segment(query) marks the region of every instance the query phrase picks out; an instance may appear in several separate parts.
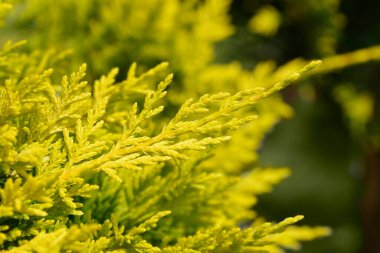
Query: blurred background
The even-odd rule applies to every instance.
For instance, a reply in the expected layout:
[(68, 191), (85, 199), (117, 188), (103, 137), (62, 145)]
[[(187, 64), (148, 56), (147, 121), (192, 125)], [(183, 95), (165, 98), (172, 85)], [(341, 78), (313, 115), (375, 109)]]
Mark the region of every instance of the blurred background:
[[(330, 237), (305, 244), (300, 252), (319, 253), (329, 252), (340, 253), (380, 253), (380, 60), (380, 48), (375, 46), (380, 43), (380, 0), (239, 0), (135, 1), (67, 0), (63, 1), (41, 0), (14, 0), (18, 3), (12, 16), (7, 21), (10, 28), (7, 36), (14, 39), (27, 38), (32, 48), (46, 49), (52, 46), (60, 51), (52, 51), (52, 55), (65, 55), (64, 49), (74, 49), (76, 65), (83, 61), (89, 63), (89, 78), (95, 78), (105, 73), (113, 66), (121, 66), (121, 74), (134, 61), (147, 68), (163, 60), (171, 62), (180, 90), (171, 98), (173, 105), (183, 100), (183, 89), (186, 97), (211, 91), (229, 89), (232, 82), (236, 87), (231, 90), (244, 88), (243, 73), (257, 69), (260, 63), (270, 61), (278, 66), (297, 58), (308, 59), (325, 59), (325, 75), (314, 75), (290, 87), (283, 92), (283, 99), (294, 109), (294, 115), (290, 117), (277, 114), (289, 114), (282, 103), (273, 103), (274, 108), (264, 109), (274, 113), (274, 118), (266, 128), (272, 129), (258, 146), (259, 159), (249, 158), (245, 165), (291, 167), (293, 175), (276, 187), (273, 193), (261, 196), (256, 207), (260, 214), (271, 220), (280, 220), (284, 217), (302, 214), (306, 216), (304, 224), (330, 226), (334, 231)], [(364, 48), (370, 48), (355, 54), (349, 53)], [(287, 118), (280, 121), (275, 125), (279, 118)]]
[[(280, 122), (266, 138), (262, 146), (260, 164), (265, 165), (289, 166), (293, 171), (293, 175), (277, 187), (273, 193), (263, 196), (259, 201), (258, 210), (271, 220), (299, 212), (305, 215), (306, 223), (327, 225), (333, 228), (333, 235), (328, 238), (305, 244), (301, 252), (338, 252), (342, 253), (365, 252), (380, 252), (380, 210), (379, 206), (380, 190), (380, 155), (378, 143), (379, 123), (380, 65), (377, 61), (345, 68), (291, 87), (284, 92), (285, 99), (293, 108), (296, 114), (291, 119)], [(254, 66), (257, 61), (274, 59), (281, 64), (297, 57), (310, 58), (322, 58), (371, 46), (380, 42), (380, 2), (369, 0), (360, 1), (356, 0), (338, 1), (333, 0), (307, 1), (286, 0), (280, 1), (246, 1), (233, 1), (231, 13), (238, 31), (234, 36), (218, 45), (220, 61), (236, 59), (248, 66)], [(269, 19), (280, 19), (278, 26), (271, 27), (276, 31), (268, 34), (260, 30), (260, 26), (246, 26), (255, 15), (267, 15)]]

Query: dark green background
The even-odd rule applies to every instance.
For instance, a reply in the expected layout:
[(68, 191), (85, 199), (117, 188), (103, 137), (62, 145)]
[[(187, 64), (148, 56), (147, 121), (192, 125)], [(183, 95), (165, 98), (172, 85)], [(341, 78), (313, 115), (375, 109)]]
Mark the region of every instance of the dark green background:
[[(284, 96), (294, 109), (295, 114), (292, 119), (281, 122), (268, 136), (262, 145), (260, 165), (267, 166), (287, 166), (293, 169), (293, 175), (278, 186), (273, 193), (260, 197), (258, 207), (259, 212), (270, 219), (279, 220), (283, 217), (301, 213), (305, 215), (305, 224), (320, 225), (329, 225), (333, 230), (333, 235), (328, 238), (305, 244), (301, 252), (328, 252), (343, 253), (366, 252), (380, 252), (380, 249), (364, 238), (369, 234), (380, 241), (380, 235), (373, 231), (365, 231), (363, 224), (363, 203), (366, 192), (365, 165), (368, 151), (365, 144), (371, 136), (371, 131), (359, 139), (352, 137), (341, 108), (332, 95), (335, 86), (348, 81), (354, 83), (358, 90), (369, 90), (374, 96), (378, 108), (380, 93), (380, 64), (374, 62), (335, 72), (323, 77), (314, 78), (301, 85), (313, 85), (316, 96), (312, 99), (306, 99), (299, 95), (298, 88), (293, 87), (285, 91)], [(278, 1), (234, 1), (231, 12), (234, 24), (238, 27), (237, 33), (226, 41), (219, 44), (217, 48), (219, 62), (239, 60), (249, 69), (259, 61), (273, 59), (282, 64), (299, 56), (308, 59), (325, 57), (324, 52), (318, 51), (314, 44), (316, 36), (328, 29), (335, 32), (334, 36), (337, 40), (336, 53), (343, 53), (370, 46), (380, 43), (380, 1), (370, 0), (361, 1), (357, 0), (341, 1), (339, 10), (346, 18), (346, 26), (342, 29), (334, 29), (329, 22), (329, 11), (309, 10), (308, 15), (301, 15), (300, 20), (292, 20), (286, 16), (287, 11), (295, 5), (308, 7), (308, 1)], [(286, 18), (275, 38), (265, 38), (250, 33), (246, 27), (247, 22), (257, 8), (266, 4), (274, 5)], [(380, 115), (376, 107), (375, 116), (371, 125), (379, 126), (376, 115)], [(380, 164), (374, 164), (380, 169)], [(380, 211), (374, 210), (380, 215)]]

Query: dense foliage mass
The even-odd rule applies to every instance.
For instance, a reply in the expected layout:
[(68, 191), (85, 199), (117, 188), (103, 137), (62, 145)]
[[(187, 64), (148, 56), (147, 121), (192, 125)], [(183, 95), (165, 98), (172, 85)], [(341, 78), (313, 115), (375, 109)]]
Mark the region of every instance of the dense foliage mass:
[[(120, 0), (110, 1), (87, 0), (79, 1), (30, 0), (14, 2), (14, 7), (7, 3), (0, 3), (4, 38), (18, 40), (25, 37), (29, 41), (4, 41), (0, 54), (0, 221), (0, 248), (5, 252), (282, 252), (285, 248), (298, 249), (301, 242), (329, 235), (330, 228), (293, 225), (304, 217), (298, 215), (276, 223), (268, 222), (253, 210), (258, 195), (270, 192), (273, 186), (291, 174), (289, 168), (261, 168), (257, 166), (257, 151), (265, 135), (281, 118), (291, 116), (292, 110), (276, 93), (297, 80), (376, 57), (356, 53), (350, 62), (342, 62), (339, 57), (326, 58), (326, 64), (318, 68), (320, 61), (295, 60), (280, 67), (269, 61), (258, 63), (253, 70), (246, 70), (238, 63), (215, 63), (214, 46), (234, 32), (228, 16), (229, 0), (186, 1), (173, 0), (161, 1)], [(248, 23), (251, 31), (269, 37), (276, 32), (281, 18), (273, 8), (266, 6)]]

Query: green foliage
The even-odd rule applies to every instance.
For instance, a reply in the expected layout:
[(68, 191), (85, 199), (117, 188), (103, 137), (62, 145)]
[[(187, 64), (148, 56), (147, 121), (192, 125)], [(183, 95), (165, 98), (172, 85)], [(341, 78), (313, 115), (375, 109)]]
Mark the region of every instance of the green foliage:
[[(84, 61), (89, 63), (89, 79), (93, 80), (115, 66), (121, 67), (121, 73), (126, 72), (124, 68), (138, 61), (142, 70), (147, 70), (159, 62), (168, 61), (172, 64), (172, 70), (176, 76), (172, 90), (168, 96), (171, 107), (178, 107), (189, 97), (199, 98), (202, 94), (222, 92), (236, 93), (244, 89), (252, 89), (269, 86), (283, 79), (304, 65), (303, 63), (288, 69), (284, 65), (279, 72), (274, 68), (263, 74), (260, 68), (253, 70), (256, 81), (252, 79), (252, 71), (244, 70), (239, 63), (218, 64), (214, 63), (214, 45), (230, 35), (234, 30), (229, 21), (228, 9), (231, 4), (229, 0), (185, 1), (172, 0), (164, 1), (148, 0), (150, 1), (124, 0), (112, 1), (112, 4), (96, 0), (68, 1), (33, 0), (31, 1), (18, 1), (18, 11), (7, 20), (18, 29), (12, 29), (11, 38), (27, 36), (31, 49), (43, 49), (47, 47), (54, 51), (65, 51), (73, 49), (75, 53), (69, 59), (69, 69), (80, 64)], [(225, 157), (230, 150), (240, 155), (228, 161), (210, 166), (223, 166), (227, 169), (238, 173), (246, 166), (250, 166), (257, 161), (256, 151), (265, 135), (280, 119), (291, 115), (291, 109), (278, 97), (272, 97), (272, 102), (254, 109), (264, 115), (255, 122), (259, 127), (250, 124), (241, 131), (234, 134), (233, 140), (218, 151), (216, 156)], [(239, 144), (248, 137), (249, 141), (245, 142), (245, 147)], [(122, 81), (119, 74), (115, 79)], [(55, 68), (61, 73), (59, 65)], [(67, 14), (73, 18), (67, 19)]]
[[(5, 80), (2, 86), (1, 142), (2, 150), (0, 163), (2, 170), (3, 187), (1, 191), (2, 248), (17, 252), (78, 251), (89, 249), (93, 251), (124, 249), (139, 252), (176, 252), (180, 251), (205, 252), (206, 248), (215, 252), (230, 250), (245, 252), (245, 248), (269, 244), (261, 238), (280, 232), (282, 228), (297, 221), (299, 217), (274, 225), (267, 224), (242, 230), (236, 227), (240, 222), (249, 220), (250, 206), (243, 202), (237, 213), (231, 206), (241, 188), (240, 182), (258, 177), (254, 175), (243, 179), (229, 177), (222, 171), (202, 171), (201, 161), (210, 157), (197, 158), (196, 151), (205, 150), (212, 151), (212, 147), (228, 140), (227, 133), (256, 118), (257, 116), (233, 117), (237, 111), (257, 103), (286, 86), (303, 74), (316, 66), (319, 62), (312, 62), (304, 68), (267, 89), (245, 90), (232, 95), (225, 93), (201, 96), (197, 101), (187, 100), (173, 117), (164, 124), (152, 128), (154, 117), (165, 109), (159, 104), (166, 94), (166, 90), (172, 79), (171, 73), (153, 90), (145, 90), (145, 99), (133, 98), (136, 86), (163, 69), (168, 64), (160, 65), (144, 75), (134, 76), (135, 64), (131, 67), (126, 80), (115, 84), (116, 69), (94, 83), (92, 93), (87, 90), (88, 83), (84, 81), (86, 65), (82, 65), (77, 72), (62, 78), (61, 86), (53, 87), (50, 77), (53, 71), (49, 70), (19, 80), (11, 78)], [(243, 188), (247, 197), (267, 191), (267, 187), (279, 180), (267, 179), (261, 190)], [(158, 221), (172, 212), (170, 218), (152, 232)]]
[[(315, 66), (319, 62), (313, 62), (301, 70), (268, 88), (241, 91), (234, 94), (222, 93), (201, 96), (197, 101), (187, 100), (173, 117), (165, 123), (154, 126), (154, 117), (164, 110), (161, 100), (165, 97), (167, 88), (173, 78), (170, 74), (152, 90), (140, 85), (163, 69), (167, 64), (162, 64), (142, 75), (136, 76), (133, 64), (125, 81), (115, 83), (116, 69), (94, 83), (92, 93), (84, 79), (86, 66), (82, 65), (76, 73), (63, 77), (60, 85), (53, 85), (51, 80), (52, 70), (18, 77), (16, 72), (4, 72), (4, 81), (1, 87), (1, 159), (2, 187), (1, 192), (2, 248), (11, 252), (111, 251), (123, 249), (129, 252), (224, 252), (229, 251), (246, 252), (270, 243), (264, 238), (280, 232), (287, 226), (297, 221), (302, 217), (288, 219), (276, 225), (267, 223), (242, 230), (236, 226), (241, 222), (250, 220), (250, 206), (243, 202), (241, 209), (230, 208), (240, 190), (240, 183), (248, 179), (232, 178), (222, 171), (202, 171), (202, 161), (213, 158), (198, 156), (196, 151), (205, 150), (211, 151), (213, 147), (229, 139), (228, 133), (253, 120), (256, 116), (233, 117), (237, 111), (257, 103), (281, 89)], [(261, 191), (243, 187), (248, 199)], [(154, 229), (162, 218), (162, 224)], [(273, 180), (267, 180), (270, 185)]]
[(261, 8), (260, 8), (256, 14), (256, 15), (251, 18), (248, 25), (250, 30), (255, 33), (265, 36), (273, 36), (277, 31), (280, 25), (281, 17), (280, 13), (274, 8), (271, 6), (265, 6)]
[[(18, 33), (27, 32), (33, 25), (33, 33), (29, 40), (32, 46), (36, 48), (54, 47), (74, 49), (75, 54), (74, 59), (76, 63), (85, 60), (92, 63), (91, 74), (99, 75), (114, 66), (126, 66), (135, 61), (151, 66), (164, 60), (169, 60), (176, 70), (187, 76), (199, 71), (213, 59), (213, 44), (227, 37), (232, 31), (227, 12), (230, 2), (229, 0), (188, 1), (170, 0), (159, 1), (155, 0), (134, 1), (117, 0), (110, 3), (97, 0), (76, 1), (72, 0), (65, 1), (34, 0), (30, 1), (20, 1), (21, 15), (12, 18), (18, 26)], [(68, 13), (72, 18), (67, 19)]]
[[(24, 51), (20, 48), (25, 42), (5, 42), (0, 54), (0, 216), (1, 220), (0, 247), (4, 252), (278, 252), (285, 248), (298, 248), (300, 241), (309, 240), (330, 234), (329, 229), (322, 227), (311, 228), (294, 226), (303, 216), (296, 216), (277, 223), (267, 223), (252, 208), (257, 201), (257, 196), (271, 191), (273, 186), (289, 175), (289, 169), (257, 168), (255, 164), (257, 157), (256, 151), (266, 133), (280, 118), (291, 116), (291, 110), (275, 93), (311, 73), (321, 61), (305, 64), (301, 61), (294, 61), (277, 69), (273, 62), (259, 63), (253, 71), (243, 70), (239, 63), (213, 64), (213, 44), (231, 33), (232, 29), (228, 23), (228, 1), (113, 1), (109, 5), (102, 1), (49, 1), (35, 0), (20, 3), (8, 21), (27, 28), (32, 19), (36, 34), (30, 37), (29, 46)], [(86, 79), (87, 66), (83, 64), (72, 74), (61, 77), (60, 73), (77, 66), (83, 58), (91, 63), (90, 77)], [(125, 79), (119, 76), (117, 67), (99, 78), (95, 78), (113, 65), (122, 66), (131, 63)], [(152, 68), (147, 67), (163, 60), (170, 60), (173, 64), (175, 87), (170, 88), (174, 76), (167, 73), (168, 64), (164, 62)], [(69, 67), (65, 67), (61, 60), (70, 48), (75, 49)], [(64, 53), (56, 54), (54, 50), (40, 51), (44, 46), (52, 44)], [(133, 60), (143, 61), (142, 75)], [(9, 5), (0, 5), (1, 14), (9, 9)], [(75, 16), (66, 23), (67, 17), (74, 9)], [(53, 74), (52, 66), (56, 66), (57, 74)]]
[(354, 135), (361, 135), (365, 134), (366, 130), (366, 126), (373, 117), (374, 99), (372, 95), (367, 92), (360, 93), (356, 92), (352, 85), (347, 84), (339, 86), (335, 89), (335, 93), (337, 100), (341, 103), (345, 113), (348, 117), (349, 123)]

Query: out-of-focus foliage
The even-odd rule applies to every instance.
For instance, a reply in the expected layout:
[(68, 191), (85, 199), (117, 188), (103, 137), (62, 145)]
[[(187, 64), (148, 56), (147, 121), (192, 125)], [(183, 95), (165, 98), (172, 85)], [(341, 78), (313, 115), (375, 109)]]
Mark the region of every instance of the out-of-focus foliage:
[(302, 24), (305, 30), (301, 30), (298, 32), (304, 32), (303, 36), (306, 40), (304, 42), (309, 44), (309, 53), (316, 53), (320, 55), (320, 57), (328, 56), (336, 53), (336, 49), (341, 30), (346, 22), (345, 18), (339, 10), (340, 0), (323, 0), (319, 1), (315, 0), (309, 1), (290, 1), (286, 6), (287, 20), (288, 24), (295, 23)]
[[(283, 63), (298, 57), (307, 58), (322, 57), (324, 64), (302, 81), (302, 85), (285, 92), (286, 99), (294, 107), (296, 117), (282, 122), (269, 136), (264, 143), (261, 151), (259, 163), (266, 165), (285, 165), (295, 169), (294, 176), (287, 180), (272, 194), (261, 198), (260, 211), (273, 218), (281, 217), (285, 213), (291, 213), (301, 207), (314, 224), (321, 224), (328, 218), (327, 224), (331, 224), (335, 232), (330, 238), (304, 249), (304, 252), (357, 252), (365, 244), (368, 252), (374, 252), (369, 240), (378, 245), (379, 221), (375, 223), (376, 215), (367, 215), (378, 213), (380, 200), (375, 196), (380, 196), (377, 184), (379, 176), (365, 168), (370, 163), (375, 171), (378, 166), (380, 132), (379, 113), (378, 63), (362, 64), (379, 59), (378, 44), (380, 40), (380, 24), (376, 17), (380, 9), (380, 5), (373, 1), (304, 1), (300, 0), (290, 1), (277, 0), (273, 1), (244, 0), (233, 2), (231, 13), (236, 32), (229, 38), (217, 45), (217, 62), (240, 61), (246, 69), (257, 66), (264, 61)], [(343, 87), (348, 83), (352, 86), (353, 98), (370, 96), (373, 103), (364, 103), (368, 110), (373, 112), (371, 119), (361, 126), (361, 133), (350, 126), (356, 125), (346, 108), (337, 98), (337, 87)], [(249, 22), (260, 10), (268, 5), (272, 6), (281, 16), (281, 22), (275, 34), (269, 37), (258, 34), (250, 29)], [(371, 230), (363, 233), (363, 215)], [(361, 205), (363, 192), (368, 192), (365, 202), (371, 202)], [(300, 205), (291, 203), (295, 199), (302, 201)], [(369, 211), (363, 212), (363, 205), (368, 206)], [(367, 184), (368, 190), (363, 191), (363, 184)], [(310, 195), (315, 201), (311, 204)], [(370, 186), (367, 181), (373, 182)]]
[(281, 22), (281, 16), (279, 12), (274, 8), (271, 6), (265, 6), (261, 8), (260, 8), (256, 14), (256, 15), (252, 17), (248, 24), (251, 31), (264, 36), (272, 36), (276, 33)]
[[(379, 98), (379, 63), (362, 64), (374, 60), (379, 61), (379, 47), (375, 46), (380, 40), (380, 23), (376, 17), (380, 7), (379, 3), (372, 1), (265, 1), (234, 1), (233, 17), (234, 23), (238, 25), (236, 34), (218, 47), (220, 54), (218, 61), (235, 60), (239, 60), (249, 67), (256, 65), (262, 60), (273, 59), (277, 62), (285, 62), (296, 57), (322, 57), (324, 65), (313, 73), (298, 87), (286, 92), (286, 98), (295, 109), (295, 118), (281, 123), (268, 138), (260, 155), (262, 165), (285, 165), (295, 169), (294, 176), (282, 184), (275, 192), (261, 199), (260, 211), (274, 218), (301, 208), (316, 224), (328, 219), (335, 231), (332, 237), (321, 243), (315, 244), (304, 250), (306, 252), (359, 252), (361, 247), (367, 247), (366, 252), (374, 252), (374, 243), (378, 249), (379, 221), (374, 214), (379, 212), (378, 186), (379, 176), (376, 171), (379, 166)], [(281, 23), (276, 34), (269, 38), (252, 33), (246, 25), (259, 9), (269, 3), (281, 14)], [(343, 101), (339, 93), (349, 91), (351, 99)], [(295, 196), (302, 204), (296, 206), (291, 203)], [(317, 43), (321, 38), (330, 43)], [(358, 110), (363, 110), (365, 114), (358, 116)], [(356, 123), (352, 114), (356, 114)], [(310, 204), (310, 195), (314, 201)], [(352, 111), (347, 108), (352, 107)]]
[(85, 60), (90, 63), (91, 76), (97, 76), (112, 66), (123, 66), (123, 70), (134, 61), (147, 66), (152, 66), (163, 60), (171, 61), (175, 72), (178, 72), (186, 78), (200, 71), (213, 59), (213, 45), (231, 34), (233, 29), (229, 22), (228, 9), (230, 0), (185, 1), (173, 0), (159, 1), (155, 0), (137, 1), (116, 0), (110, 2), (94, 0), (74, 1), (31, 0), (33, 1), (21, 1), (14, 18), (10, 21), (15, 23), (20, 36), (28, 37), (32, 48), (42, 48), (51, 47), (75, 50), (74, 61), (76, 62)]
[(347, 115), (350, 125), (351, 129), (353, 130), (353, 134), (357, 135), (361, 135), (365, 134), (367, 124), (372, 119), (374, 107), (374, 99), (372, 95), (367, 92), (358, 93), (350, 84), (345, 84), (336, 88), (335, 93), (337, 100), (341, 103), (345, 113)]

